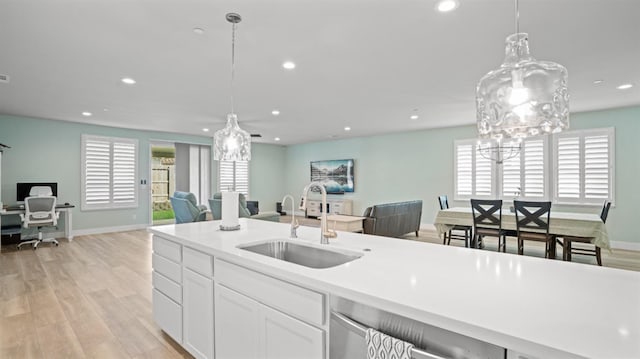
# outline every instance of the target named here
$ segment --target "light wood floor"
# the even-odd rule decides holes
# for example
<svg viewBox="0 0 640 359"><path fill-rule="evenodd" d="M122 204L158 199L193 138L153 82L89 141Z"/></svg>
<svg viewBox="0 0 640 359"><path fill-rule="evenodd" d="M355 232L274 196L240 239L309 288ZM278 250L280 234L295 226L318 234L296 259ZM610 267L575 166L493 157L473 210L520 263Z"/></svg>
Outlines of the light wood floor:
<svg viewBox="0 0 640 359"><path fill-rule="evenodd" d="M160 331L152 319L151 308L151 236L144 230L100 235L75 237L72 243L61 239L59 248L44 244L35 251L29 248L16 252L14 245L4 245L0 254L0 358L172 358L191 357Z"/></svg>
<svg viewBox="0 0 640 359"><path fill-rule="evenodd" d="M3 246L0 256L0 358L191 358L188 354L158 328L152 319L151 306L151 236L145 230L76 237L73 242L61 241L59 248L44 244L35 251L27 248L17 252L14 246ZM603 265L640 271L640 252L615 250L610 253L603 251ZM421 231L419 237L409 234L403 239L441 243L435 232ZM532 246L526 253L541 256L543 248ZM319 221L305 220L303 224L317 226ZM495 243L487 241L487 250L495 250ZM512 253L515 248L515 243L511 242L507 245ZM593 259L585 256L584 261L591 263ZM459 240L451 245L463 245Z"/></svg>

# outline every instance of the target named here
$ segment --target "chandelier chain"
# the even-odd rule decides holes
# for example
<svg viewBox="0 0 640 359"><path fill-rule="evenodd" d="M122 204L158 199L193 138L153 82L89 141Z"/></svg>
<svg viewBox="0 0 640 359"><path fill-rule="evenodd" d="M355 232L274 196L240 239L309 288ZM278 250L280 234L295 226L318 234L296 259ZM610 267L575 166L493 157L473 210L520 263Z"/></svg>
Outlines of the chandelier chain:
<svg viewBox="0 0 640 359"><path fill-rule="evenodd" d="M236 24L234 21L232 24L232 29L231 62L231 113L233 114L235 113L234 108L234 90L235 68L235 42Z"/></svg>

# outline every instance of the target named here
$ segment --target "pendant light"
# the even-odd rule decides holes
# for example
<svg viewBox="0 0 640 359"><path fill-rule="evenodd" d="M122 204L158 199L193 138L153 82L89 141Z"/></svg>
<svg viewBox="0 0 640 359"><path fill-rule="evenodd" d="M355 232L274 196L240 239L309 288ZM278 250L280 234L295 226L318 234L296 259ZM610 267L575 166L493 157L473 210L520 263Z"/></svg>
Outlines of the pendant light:
<svg viewBox="0 0 640 359"><path fill-rule="evenodd" d="M528 34L519 32L519 0L515 0L515 15L516 33L507 37L504 63L497 69L489 72L479 82L476 89L477 123L479 138L495 140L499 149L500 145L498 140L521 139L531 136L560 132L569 128L569 104L567 84L567 70L561 65L548 61L538 61L530 55L528 43Z"/></svg>
<svg viewBox="0 0 640 359"><path fill-rule="evenodd" d="M227 13L226 20L232 24L231 73L231 112L227 116L227 122L224 128L214 133L214 160L223 161L249 161L251 158L251 139L250 134L239 127L237 116L234 111L234 99L233 95L234 87L235 63L235 38L236 26L241 20L240 15L235 13Z"/></svg>

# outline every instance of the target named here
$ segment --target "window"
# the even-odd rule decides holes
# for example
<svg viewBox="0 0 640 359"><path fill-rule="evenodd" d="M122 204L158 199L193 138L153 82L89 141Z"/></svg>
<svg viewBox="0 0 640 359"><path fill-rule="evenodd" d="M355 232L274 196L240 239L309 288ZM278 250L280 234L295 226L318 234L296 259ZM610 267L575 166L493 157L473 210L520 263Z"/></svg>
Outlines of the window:
<svg viewBox="0 0 640 359"><path fill-rule="evenodd" d="M613 202L614 196L614 128L562 132L554 135L528 138L523 141L521 152L515 157L504 161L501 165L483 158L476 149L478 140L467 140L455 141L454 163L454 173L455 200L462 200L473 198L502 198L509 201L515 197L528 200L552 200L556 203L594 205L600 205L605 200Z"/></svg>
<svg viewBox="0 0 640 359"><path fill-rule="evenodd" d="M248 161L219 161L218 180L218 191L221 192L233 190L235 188L235 192L243 193L248 199L249 195L249 165Z"/></svg>
<svg viewBox="0 0 640 359"><path fill-rule="evenodd" d="M455 148L454 152L455 160L455 199L484 198L491 198L495 192L493 186L495 174L495 165L492 161L481 156L476 150L477 144L477 140L461 140L454 143Z"/></svg>
<svg viewBox="0 0 640 359"><path fill-rule="evenodd" d="M574 131L555 135L553 143L554 153L554 167L558 169L555 174L555 201L561 203L590 204L600 204L605 200L613 202L614 194L613 188L614 162L614 128L601 129Z"/></svg>
<svg viewBox="0 0 640 359"><path fill-rule="evenodd" d="M507 199L518 197L522 199L539 200L549 198L546 176L546 160L548 157L548 136L529 138L523 141L521 151L517 156L507 160L503 164L501 169L502 187L502 198Z"/></svg>
<svg viewBox="0 0 640 359"><path fill-rule="evenodd" d="M118 208L134 208L138 206L137 197L136 175L137 171L138 141L134 139L104 137L88 135L82 135L81 141L82 151L82 194L81 209L86 210Z"/></svg>

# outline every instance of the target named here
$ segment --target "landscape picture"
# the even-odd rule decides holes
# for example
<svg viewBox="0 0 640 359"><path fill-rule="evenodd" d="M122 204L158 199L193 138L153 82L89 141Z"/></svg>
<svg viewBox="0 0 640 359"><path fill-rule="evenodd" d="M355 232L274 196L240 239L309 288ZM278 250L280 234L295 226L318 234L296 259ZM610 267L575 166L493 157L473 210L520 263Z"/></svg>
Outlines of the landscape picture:
<svg viewBox="0 0 640 359"><path fill-rule="evenodd" d="M328 193L337 193L354 192L354 159L345 159L343 160L337 160L315 161L311 161L311 181L317 181L322 183Z"/></svg>

